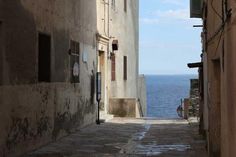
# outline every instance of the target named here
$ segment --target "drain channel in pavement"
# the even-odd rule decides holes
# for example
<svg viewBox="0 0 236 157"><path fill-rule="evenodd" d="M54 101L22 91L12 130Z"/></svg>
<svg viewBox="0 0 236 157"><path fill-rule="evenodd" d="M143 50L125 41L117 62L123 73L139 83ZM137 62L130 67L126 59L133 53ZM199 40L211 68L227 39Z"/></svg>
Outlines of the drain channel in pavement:
<svg viewBox="0 0 236 157"><path fill-rule="evenodd" d="M176 151L183 152L189 150L191 148L190 145L158 145L152 144L154 145L138 145L135 149L133 153L133 154L140 155L146 155L150 156L155 155L159 155L166 152L171 151Z"/></svg>
<svg viewBox="0 0 236 157"><path fill-rule="evenodd" d="M156 144L156 141L153 141L148 144L141 144L142 139L144 139L146 134L150 129L151 125L147 123L145 123L143 131L137 133L133 135L133 136L129 141L123 148L120 152L121 154L136 155L146 155L148 156L159 155L169 151L174 151L183 152L188 150L192 148L191 147L190 145L179 144L167 145L160 145Z"/></svg>

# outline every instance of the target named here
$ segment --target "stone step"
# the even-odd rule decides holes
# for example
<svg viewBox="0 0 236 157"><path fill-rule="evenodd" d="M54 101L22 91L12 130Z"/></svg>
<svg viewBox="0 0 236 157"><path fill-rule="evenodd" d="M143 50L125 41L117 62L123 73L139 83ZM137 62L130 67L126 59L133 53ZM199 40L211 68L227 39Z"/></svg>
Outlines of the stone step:
<svg viewBox="0 0 236 157"><path fill-rule="evenodd" d="M102 121L107 122L113 119L114 117L114 115L108 114L104 112L106 111L100 111L100 118Z"/></svg>

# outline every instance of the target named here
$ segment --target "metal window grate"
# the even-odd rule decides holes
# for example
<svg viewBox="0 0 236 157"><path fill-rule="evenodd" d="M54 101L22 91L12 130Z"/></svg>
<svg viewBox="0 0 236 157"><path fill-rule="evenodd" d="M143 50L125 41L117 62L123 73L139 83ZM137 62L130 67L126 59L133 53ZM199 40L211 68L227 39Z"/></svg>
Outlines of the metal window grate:
<svg viewBox="0 0 236 157"><path fill-rule="evenodd" d="M70 42L70 60L71 76L71 82L74 83L79 83L80 81L80 43L72 40Z"/></svg>

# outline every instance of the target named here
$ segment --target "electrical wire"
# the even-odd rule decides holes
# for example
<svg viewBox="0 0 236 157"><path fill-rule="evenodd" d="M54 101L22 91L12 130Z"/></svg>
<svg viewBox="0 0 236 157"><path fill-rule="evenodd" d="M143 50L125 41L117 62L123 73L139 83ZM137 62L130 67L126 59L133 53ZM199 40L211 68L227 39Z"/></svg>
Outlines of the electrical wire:
<svg viewBox="0 0 236 157"><path fill-rule="evenodd" d="M207 44L208 44L219 34L222 30L222 28L223 30L226 23L226 19L220 26L214 34L207 40Z"/></svg>
<svg viewBox="0 0 236 157"><path fill-rule="evenodd" d="M211 6L216 15L221 19L223 18L223 16L219 14L213 5L214 0L211 0Z"/></svg>
<svg viewBox="0 0 236 157"><path fill-rule="evenodd" d="M224 26L223 28L220 35L218 43L216 48L215 53L216 54L220 45L223 34L224 30Z"/></svg>
<svg viewBox="0 0 236 157"><path fill-rule="evenodd" d="M208 39L207 38L206 44L209 44L213 39L214 41L215 37L217 37L217 36L220 32L222 37L222 33L224 32L224 28L228 20L230 19L231 15L231 10L232 9L226 11L226 18L223 18L224 15L220 17L222 17L222 23L213 35ZM210 1L213 2L213 1L214 0Z"/></svg>

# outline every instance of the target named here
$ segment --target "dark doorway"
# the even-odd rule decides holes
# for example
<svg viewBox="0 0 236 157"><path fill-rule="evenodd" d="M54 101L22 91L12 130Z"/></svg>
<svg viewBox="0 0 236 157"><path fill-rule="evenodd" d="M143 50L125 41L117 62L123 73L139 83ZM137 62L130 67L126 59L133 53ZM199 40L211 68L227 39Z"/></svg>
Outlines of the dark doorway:
<svg viewBox="0 0 236 157"><path fill-rule="evenodd" d="M218 60L214 60L212 66L212 74L210 74L212 84L210 87L211 91L210 92L210 113L209 132L210 152L210 157L220 157L221 151L221 64L220 59L216 59Z"/></svg>
<svg viewBox="0 0 236 157"><path fill-rule="evenodd" d="M3 71L4 71L3 67L4 59L3 61L4 57L3 54L4 56L3 51L3 32L2 27L2 23L0 20L0 85L4 84L3 83Z"/></svg>
<svg viewBox="0 0 236 157"><path fill-rule="evenodd" d="M101 85L102 83L101 94L100 109L102 111L106 111L105 101L106 91L106 78L105 67L106 69L105 64L105 58L106 60L105 53L107 53L103 51L99 51L99 57L98 72L101 72L101 78L102 80Z"/></svg>
<svg viewBox="0 0 236 157"><path fill-rule="evenodd" d="M51 39L50 35L46 35L46 34L39 33L38 36L38 81L41 82L50 82L51 78Z"/></svg>

